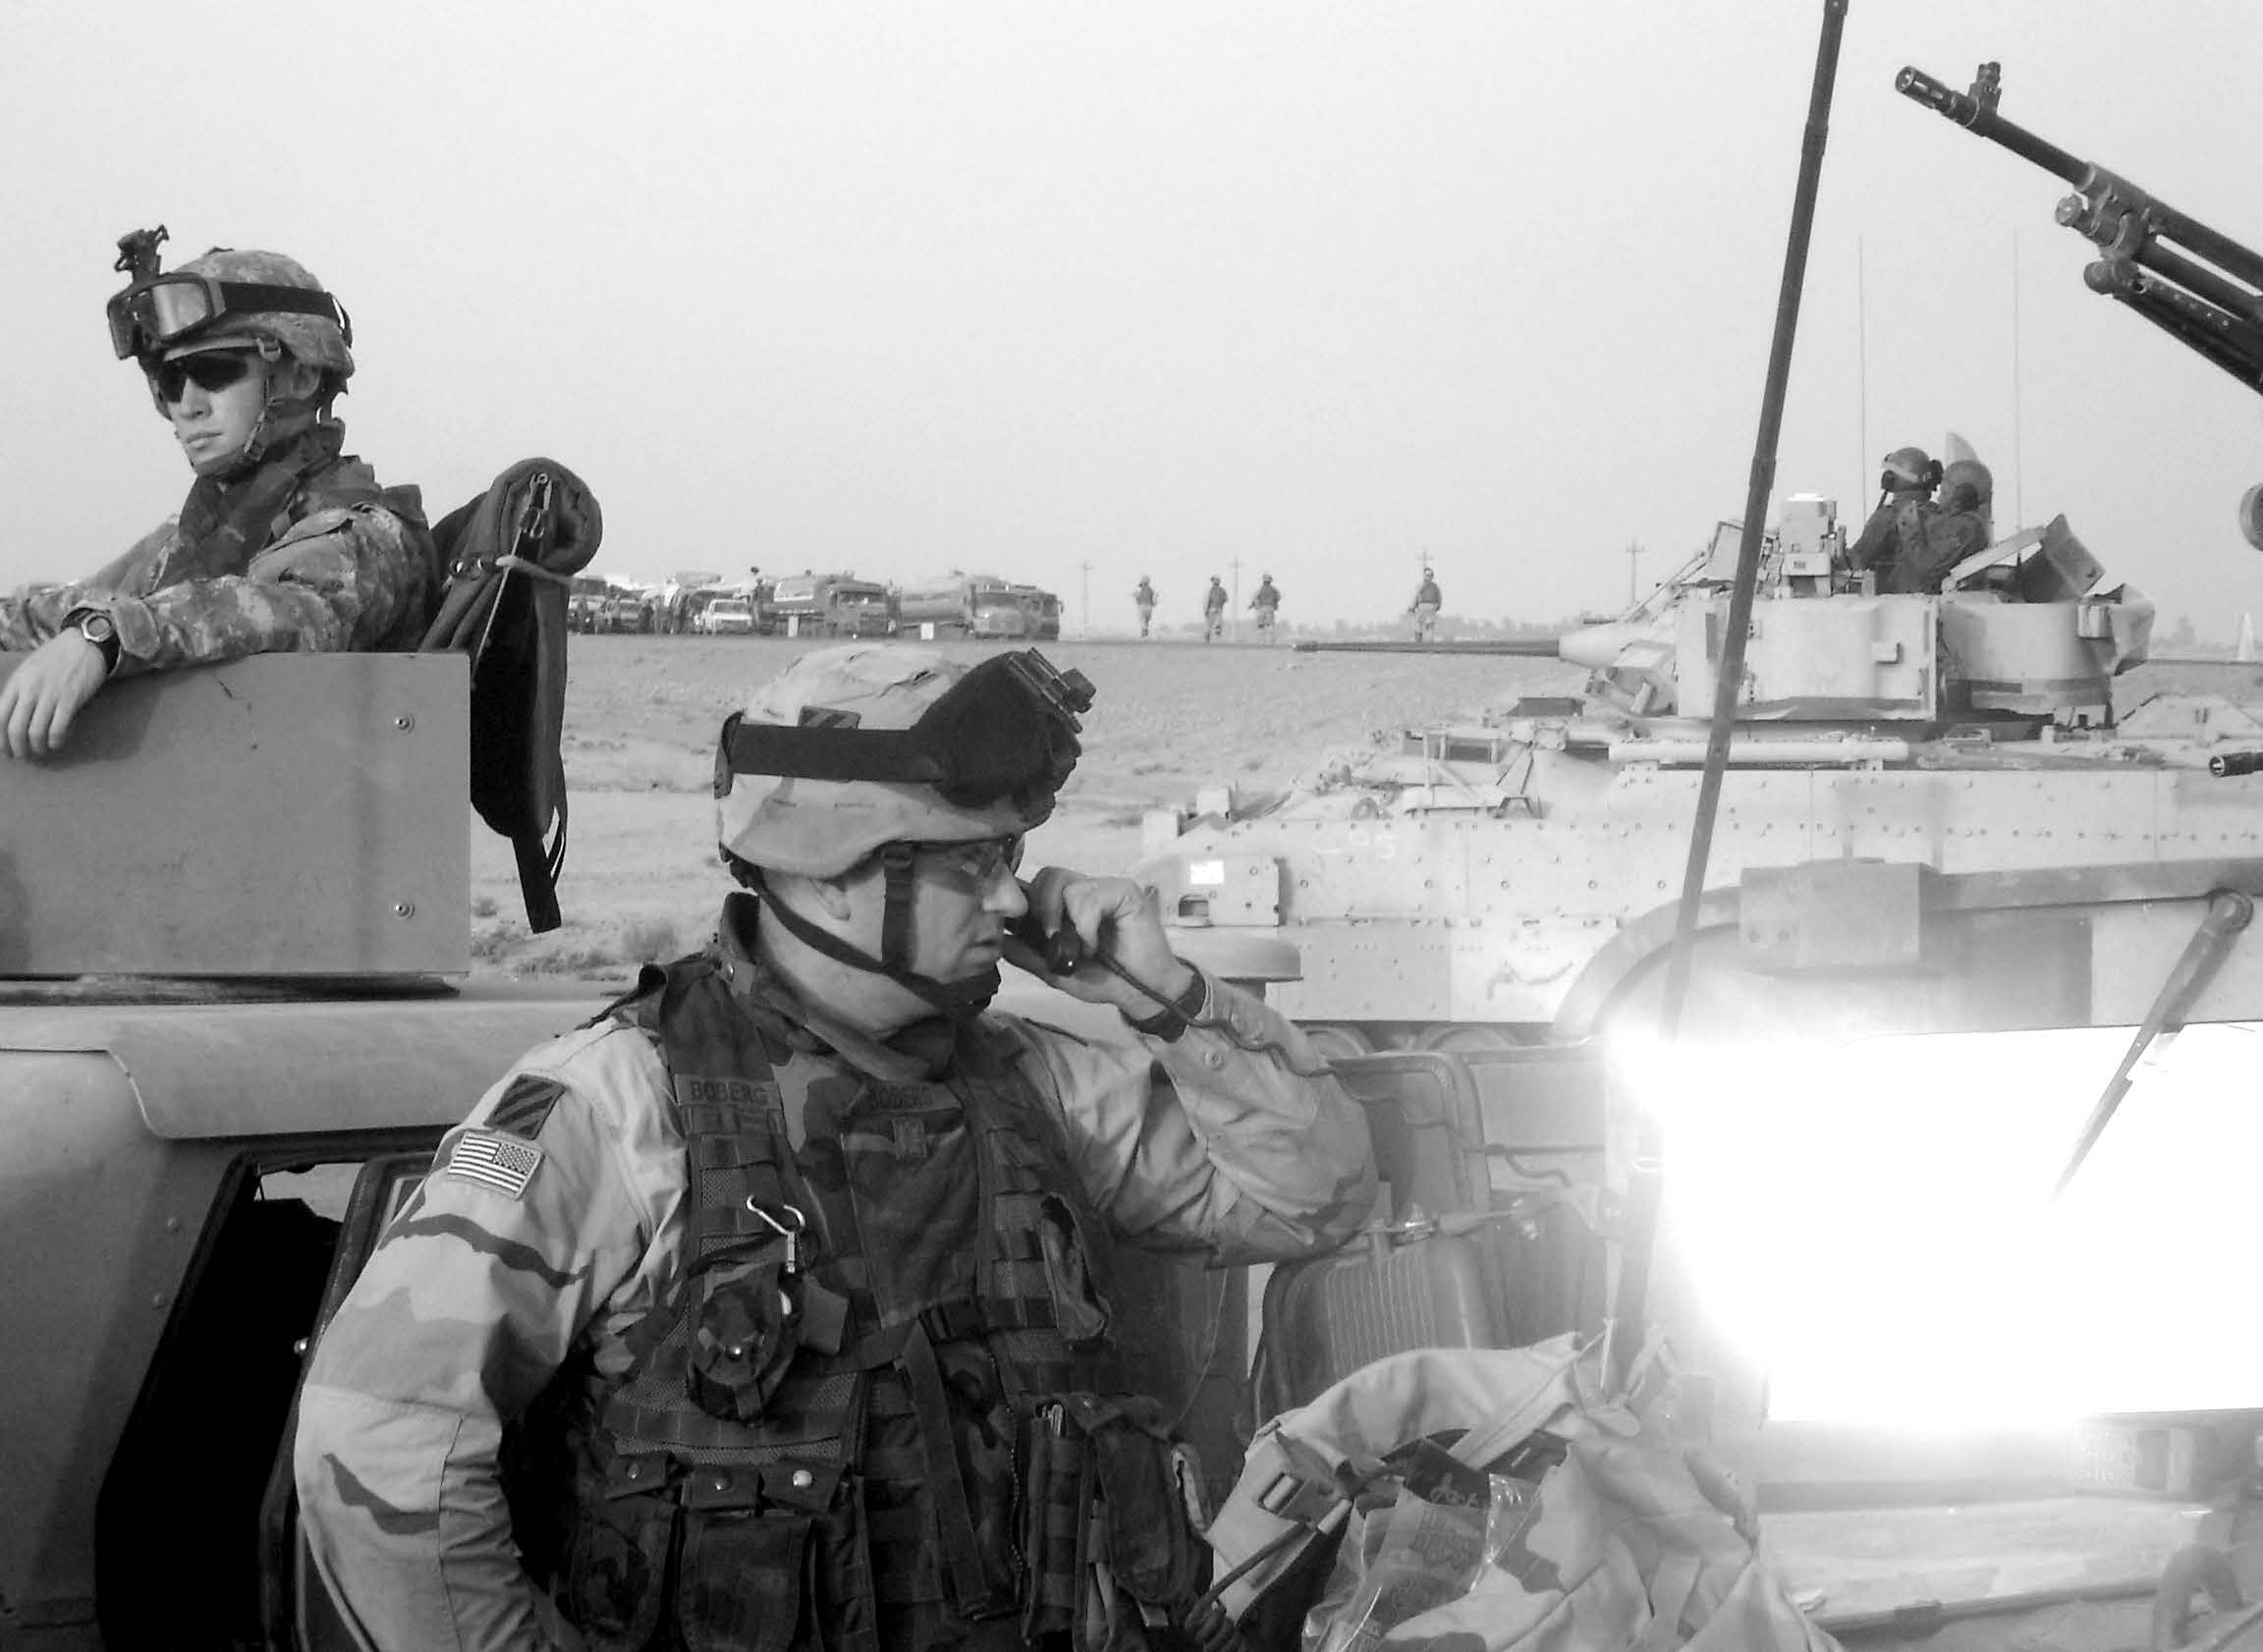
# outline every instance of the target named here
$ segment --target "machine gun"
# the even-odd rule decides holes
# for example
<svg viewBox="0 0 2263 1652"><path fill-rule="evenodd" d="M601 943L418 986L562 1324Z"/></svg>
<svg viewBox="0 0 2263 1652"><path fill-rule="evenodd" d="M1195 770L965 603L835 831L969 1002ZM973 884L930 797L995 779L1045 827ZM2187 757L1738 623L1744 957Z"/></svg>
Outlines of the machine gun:
<svg viewBox="0 0 2263 1652"><path fill-rule="evenodd" d="M1897 76L1896 89L2066 181L2078 193L2060 201L2054 217L2096 243L2105 254L2084 269L2085 285L2129 306L2251 389L2263 393L2263 255L2160 200L2126 179L2082 160L1997 115L2002 86L1999 63L1982 63L1969 93L1959 93L1911 66Z"/></svg>
<svg viewBox="0 0 2263 1652"><path fill-rule="evenodd" d="M2093 241L2105 254L2084 269L2085 285L2122 303L2250 388L2263 394L2263 255L2162 201L2126 179L2080 159L1998 115L2001 92L2000 64L1981 63L1969 93L1959 93L1913 67L1904 67L1895 81L1900 92L2054 174L2078 192L2059 201L2055 220ZM2251 545L2263 550L2263 483L2249 489L2239 505L2239 526Z"/></svg>

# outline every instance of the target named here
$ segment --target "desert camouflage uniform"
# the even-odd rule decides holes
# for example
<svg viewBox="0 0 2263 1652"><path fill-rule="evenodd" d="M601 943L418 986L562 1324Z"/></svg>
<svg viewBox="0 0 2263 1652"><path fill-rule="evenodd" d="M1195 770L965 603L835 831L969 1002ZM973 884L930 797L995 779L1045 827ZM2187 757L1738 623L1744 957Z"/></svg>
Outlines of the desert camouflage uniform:
<svg viewBox="0 0 2263 1652"><path fill-rule="evenodd" d="M571 1354L597 1396L617 1388L636 1357L630 1338L656 1308L681 1298L688 1190L685 1141L670 1104L671 1078L654 1039L606 1018L533 1052L488 1093L435 1160L446 1168L469 1133L489 1151L474 1175L437 1168L398 1217L320 1343L303 1394L295 1462L304 1524L320 1573L376 1647L496 1649L579 1643L521 1564L497 1467L503 1422L525 1412ZM1100 1044L1010 1016L988 1016L985 1026L1024 1044L1085 1193L1122 1238L1148 1248L1192 1252L1217 1265L1308 1255L1341 1243L1369 1213L1375 1190L1362 1116L1332 1082L1315 1084L1217 1031L1192 1026L1178 1039ZM746 1014L790 1032L773 1069L791 1117L835 1118L841 1094L931 1075L933 1058L871 1044L794 1001L748 957L749 898L733 896L710 955ZM1255 999L1211 981L1202 1018L1224 1018L1245 1042L1271 1041L1312 1064L1301 1034ZM890 1120L856 1121L852 1103L834 1134L795 1144L822 1158Z"/></svg>
<svg viewBox="0 0 2263 1652"><path fill-rule="evenodd" d="M285 504L267 538L228 568L208 570L184 546L179 523L165 523L83 582L28 589L0 600L0 653L29 651L56 633L67 615L85 608L108 614L118 630L119 676L224 661L261 652L408 650L416 647L432 601L435 572L415 488L379 489L369 467L352 456L338 456L310 470Z"/></svg>

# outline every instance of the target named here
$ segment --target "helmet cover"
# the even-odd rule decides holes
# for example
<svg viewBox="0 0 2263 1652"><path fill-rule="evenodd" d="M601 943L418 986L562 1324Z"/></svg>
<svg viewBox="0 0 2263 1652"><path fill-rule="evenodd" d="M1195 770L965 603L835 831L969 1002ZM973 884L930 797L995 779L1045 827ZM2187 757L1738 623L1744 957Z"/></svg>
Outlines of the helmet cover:
<svg viewBox="0 0 2263 1652"><path fill-rule="evenodd" d="M216 318L212 335L187 337L165 354L173 356L219 348L240 347L248 340L270 340L299 360L323 370L340 385L356 370L345 334L336 320L324 315L254 310L225 313ZM292 287L316 292L326 291L319 280L304 266L285 255L271 251L216 248L181 266L176 273L202 275L219 282Z"/></svg>
<svg viewBox="0 0 2263 1652"><path fill-rule="evenodd" d="M729 724L716 770L718 844L724 853L765 869L810 877L842 876L891 842L966 842L1022 834L1050 816L1052 792L955 804L931 785L870 780L829 780L733 771L727 760ZM813 651L756 689L736 720L742 725L838 729L851 741L856 732L908 731L972 668L934 651L894 644L860 643Z"/></svg>
<svg viewBox="0 0 2263 1652"><path fill-rule="evenodd" d="M1923 450L1915 447L1904 447L1888 454L1883 463L1883 472L1887 485L1893 489L1929 489L1941 480L1941 468Z"/></svg>

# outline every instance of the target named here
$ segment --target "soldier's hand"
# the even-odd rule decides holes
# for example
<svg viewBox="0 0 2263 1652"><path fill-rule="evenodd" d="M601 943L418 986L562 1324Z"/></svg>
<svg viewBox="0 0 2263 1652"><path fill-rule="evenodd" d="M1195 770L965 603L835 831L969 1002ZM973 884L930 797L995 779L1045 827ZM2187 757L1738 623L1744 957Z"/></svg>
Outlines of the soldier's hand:
<svg viewBox="0 0 2263 1652"><path fill-rule="evenodd" d="M94 695L108 676L101 648L73 629L58 633L28 655L0 687L0 742L11 759L39 758L64 747L76 714Z"/></svg>
<svg viewBox="0 0 2263 1652"><path fill-rule="evenodd" d="M1082 1001L1110 1004L1136 1019L1150 1018L1163 1006L1095 961L1094 955L1103 953L1167 1003L1185 993L1193 981L1193 971L1171 952L1160 917L1159 897L1154 889L1123 877L1092 877L1060 867L1046 867L1023 885L1031 915L1046 934L1072 928L1084 946L1085 961L1065 975L1044 970L1041 958L1016 938L1008 942L1008 959Z"/></svg>

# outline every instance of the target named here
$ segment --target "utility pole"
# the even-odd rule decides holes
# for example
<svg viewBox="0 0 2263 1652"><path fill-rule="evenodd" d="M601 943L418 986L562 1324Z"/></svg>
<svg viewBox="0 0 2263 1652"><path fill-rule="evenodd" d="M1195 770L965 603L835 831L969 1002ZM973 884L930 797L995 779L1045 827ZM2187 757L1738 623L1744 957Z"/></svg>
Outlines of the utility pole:
<svg viewBox="0 0 2263 1652"><path fill-rule="evenodd" d="M1638 541L1630 541L1625 549L1629 561L1628 606L1632 607L1639 599L1636 566L1639 558L1643 553L1643 548Z"/></svg>
<svg viewBox="0 0 2263 1652"><path fill-rule="evenodd" d="M1229 624L1228 640L1238 642L1240 620L1242 609L1240 598L1240 574L1242 562L1238 555L1230 560L1230 569L1233 575L1233 596Z"/></svg>
<svg viewBox="0 0 2263 1652"><path fill-rule="evenodd" d="M1082 577L1082 635L1088 639L1091 634L1089 604L1089 578L1092 566L1088 559L1078 564Z"/></svg>

